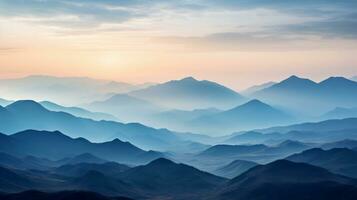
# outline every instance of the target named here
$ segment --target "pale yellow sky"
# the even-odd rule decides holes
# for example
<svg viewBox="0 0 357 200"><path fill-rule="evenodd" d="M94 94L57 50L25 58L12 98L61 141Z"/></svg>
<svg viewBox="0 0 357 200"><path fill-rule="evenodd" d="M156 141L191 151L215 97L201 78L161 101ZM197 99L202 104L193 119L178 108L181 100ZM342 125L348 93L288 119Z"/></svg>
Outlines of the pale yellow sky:
<svg viewBox="0 0 357 200"><path fill-rule="evenodd" d="M332 12L335 5L330 5L330 14L321 10L321 14L309 7L304 14L297 11L286 12L280 6L262 5L254 5L232 9L223 5L202 3L202 1L181 1L186 3L142 5L118 5L108 0L101 4L65 4L59 0L52 4L45 1L30 0L27 5L16 5L16 1L5 1L0 4L0 12L5 11L0 16L0 78L18 77L34 74L43 74L61 76L84 76L135 83L150 82L160 82L189 76L216 81L238 90L253 85L273 80L277 81L293 74L314 79L318 81L329 76L357 76L357 28L350 27L356 22L346 17L354 13L354 9L336 7L337 12ZM38 12L44 9L44 13Z"/></svg>

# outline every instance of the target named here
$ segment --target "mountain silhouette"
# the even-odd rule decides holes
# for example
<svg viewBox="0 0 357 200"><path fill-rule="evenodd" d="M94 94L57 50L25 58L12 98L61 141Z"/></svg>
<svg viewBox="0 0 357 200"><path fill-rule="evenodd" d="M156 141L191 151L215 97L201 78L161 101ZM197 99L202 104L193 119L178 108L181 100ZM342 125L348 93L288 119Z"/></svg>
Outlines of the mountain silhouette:
<svg viewBox="0 0 357 200"><path fill-rule="evenodd" d="M213 172L215 174L222 177L230 178L230 179L238 176L244 172L257 165L258 165L257 163L249 161L241 160L235 160L230 163L229 164L222 167L221 167Z"/></svg>
<svg viewBox="0 0 357 200"><path fill-rule="evenodd" d="M347 108L337 107L332 110L326 113L321 116L321 119L336 119L353 118L357 118L357 108Z"/></svg>
<svg viewBox="0 0 357 200"><path fill-rule="evenodd" d="M231 133L235 131L244 130L250 130L248 129L267 127L275 125L281 125L286 124L293 121L293 118L287 114L262 102L258 100L252 100L244 104L233 108L229 110L224 111L211 115L203 116L198 118L191 121L190 125L197 127L201 130L205 132L217 133Z"/></svg>
<svg viewBox="0 0 357 200"><path fill-rule="evenodd" d="M291 77L269 87L256 92L250 96L260 99L268 103L281 106L298 112L304 112L305 114L314 115L326 112L338 106L349 107L355 106L355 103L357 99L357 82L352 81L343 77L331 77L318 83L312 81L308 79L300 78L296 76L291 76Z"/></svg>
<svg viewBox="0 0 357 200"><path fill-rule="evenodd" d="M252 168L246 172L230 181L225 185L214 199L225 200L238 200L242 199L247 200L260 199L264 200L273 199L277 200L290 199L307 199L311 200L336 199L354 199L357 195L357 188L355 187L356 181L352 179L334 174L331 173L325 169L302 163L296 163L284 160L279 160L265 165L260 165Z"/></svg>
<svg viewBox="0 0 357 200"><path fill-rule="evenodd" d="M131 168L126 165L120 164L113 162L107 162L105 163L85 163L71 164L63 165L54 169L52 172L56 174L64 175L65 176L78 177L83 176L89 172L92 171L96 171L108 176L114 177L127 170Z"/></svg>
<svg viewBox="0 0 357 200"><path fill-rule="evenodd" d="M107 97L108 93L120 93L135 90L146 87L141 85L134 85L126 83L94 79L86 77L61 77L38 75L27 76L27 77L11 79L0 79L0 88L1 94L5 94L8 96L3 96L4 98L13 99L32 99L37 101L41 101L45 100L49 101L56 102L62 105L76 105L88 103L89 98L91 101L97 100Z"/></svg>
<svg viewBox="0 0 357 200"><path fill-rule="evenodd" d="M357 140L345 139L343 140L337 141L329 143L326 143L322 145L321 146L322 149L326 149L329 150L327 149L340 148L344 148L353 149L357 147Z"/></svg>
<svg viewBox="0 0 357 200"><path fill-rule="evenodd" d="M57 131L53 132L28 130L21 132L9 136L1 135L0 144L10 142L8 146L0 146L0 151L19 156L30 155L37 157L46 158L54 160L67 158L59 162L64 164L93 161L98 162L104 162L102 159L110 160L127 163L143 163L147 162L163 155L157 152L149 152L142 150L135 146L127 142L123 142L117 139L108 142L98 143L92 143L83 138L79 138L73 139ZM74 158L68 159L68 157L72 157L74 156L79 156ZM88 153L93 155L86 154Z"/></svg>
<svg viewBox="0 0 357 200"><path fill-rule="evenodd" d="M115 121L118 119L117 118L109 114L97 112L92 112L79 107L67 107L59 105L49 101L41 101L43 102L39 102L42 106L51 111L61 112L65 112L73 115L79 117L83 118L87 118L99 121L102 120L108 120Z"/></svg>
<svg viewBox="0 0 357 200"><path fill-rule="evenodd" d="M157 195L173 197L177 196L189 198L204 194L224 183L226 179L204 172L190 166L183 164L178 164L164 158L160 158L153 161L146 165L132 168L126 171L121 174L121 179L127 181L143 190L149 191Z"/></svg>
<svg viewBox="0 0 357 200"><path fill-rule="evenodd" d="M324 150L315 148L313 149L307 150L301 153L292 155L285 159L296 162L302 162L321 167L325 168L335 173L355 178L357 178L357 152L346 148L336 148L328 150Z"/></svg>
<svg viewBox="0 0 357 200"><path fill-rule="evenodd" d="M189 143L184 139L180 139L177 134L165 129L156 129L148 127L138 123L131 123L127 124L111 121L96 121L89 119L80 118L64 112L56 112L47 110L37 102L29 100L21 100L7 106L3 109L0 109L0 117L4 121L0 125L0 132L9 134L29 129L54 131L58 130L72 137L83 137L92 141L100 142L118 138L124 141L128 141L142 148L150 150L166 150L175 148L175 145L185 145Z"/></svg>
<svg viewBox="0 0 357 200"><path fill-rule="evenodd" d="M156 104L161 105L165 107L179 109L187 110L208 108L212 107L226 109L238 104L242 102L244 99L241 95L234 91L224 86L218 84L214 82L204 80L200 81L195 79L192 77L187 77L180 80L174 80L164 83L152 86L144 89L133 91L127 94L135 97L147 100Z"/></svg>

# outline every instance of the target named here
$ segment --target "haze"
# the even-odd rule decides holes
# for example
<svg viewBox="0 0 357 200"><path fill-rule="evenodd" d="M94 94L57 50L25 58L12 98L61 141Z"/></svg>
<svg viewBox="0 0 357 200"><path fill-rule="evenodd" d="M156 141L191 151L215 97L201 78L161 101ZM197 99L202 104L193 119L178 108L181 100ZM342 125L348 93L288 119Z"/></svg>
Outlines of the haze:
<svg viewBox="0 0 357 200"><path fill-rule="evenodd" d="M48 1L30 0L26 1L14 0L1 0L0 5L0 73L2 78L17 77L33 74L41 74L61 76L87 76L95 78L117 80L135 83L170 80L190 76L217 81L235 89L242 89L254 84L274 80L281 80L289 75L294 74L318 80L334 75L350 76L357 74L356 41L357 26L356 13L357 2L351 1L309 1L305 0L297 2L271 1L189 0L181 1L126 1L98 0L84 1L80 0L70 1L58 0Z"/></svg>

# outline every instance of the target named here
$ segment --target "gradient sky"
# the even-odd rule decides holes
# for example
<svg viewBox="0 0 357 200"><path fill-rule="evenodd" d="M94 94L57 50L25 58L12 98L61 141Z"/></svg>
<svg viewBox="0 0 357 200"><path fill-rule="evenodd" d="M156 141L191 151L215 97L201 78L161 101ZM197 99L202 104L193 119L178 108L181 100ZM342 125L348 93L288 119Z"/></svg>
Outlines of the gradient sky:
<svg viewBox="0 0 357 200"><path fill-rule="evenodd" d="M190 76L217 81L236 89L241 89L251 85L272 80L280 80L292 74L310 78L318 81L329 76L353 76L357 74L357 0L301 0L297 1L275 0L124 0L0 0L0 77L17 77L32 74L45 74L61 76L85 76L136 83L145 82L158 82Z"/></svg>

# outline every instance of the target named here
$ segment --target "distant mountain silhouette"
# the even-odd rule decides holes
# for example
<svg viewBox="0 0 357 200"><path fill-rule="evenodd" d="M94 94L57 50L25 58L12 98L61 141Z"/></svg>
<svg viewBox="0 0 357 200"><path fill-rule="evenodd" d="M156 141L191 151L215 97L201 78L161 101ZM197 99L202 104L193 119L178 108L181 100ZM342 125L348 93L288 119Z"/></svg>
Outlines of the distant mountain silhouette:
<svg viewBox="0 0 357 200"><path fill-rule="evenodd" d="M71 158L65 158L58 161L56 162L66 164L71 164L88 163L96 163L98 164L107 162L109 162L105 160L97 157L89 153L84 153L75 156Z"/></svg>
<svg viewBox="0 0 357 200"><path fill-rule="evenodd" d="M79 107L67 107L59 105L49 101L41 101L43 102L39 102L42 106L51 111L61 112L65 112L73 115L79 117L83 118L87 118L95 120L108 120L115 121L118 119L117 118L109 114L97 112L92 112Z"/></svg>
<svg viewBox="0 0 357 200"><path fill-rule="evenodd" d="M326 112L338 106L351 107L356 106L357 94L357 82L352 81L342 77L331 77L319 83L314 82L308 79L303 79L296 76L292 76L270 87L269 87L256 92L251 96L275 105L279 105L296 111L297 112L303 112L309 114L321 114L322 112Z"/></svg>
<svg viewBox="0 0 357 200"><path fill-rule="evenodd" d="M342 119L328 120L316 122L312 122L296 124L285 126L280 126L257 130L255 131L266 133L278 132L283 133L287 133L291 131L305 131L324 132L346 130L357 129L357 118L349 118L345 119Z"/></svg>
<svg viewBox="0 0 357 200"><path fill-rule="evenodd" d="M144 89L138 90L128 93L131 96L147 100L153 102L158 105L161 105L165 107L186 110L208 108L213 107L217 108L226 109L234 106L242 102L244 99L241 95L234 91L217 83L204 80L200 82L192 77L187 77L180 80L174 80L164 83L149 87Z"/></svg>
<svg viewBox="0 0 357 200"><path fill-rule="evenodd" d="M173 130L183 132L189 132L193 130L190 125L187 125L191 122L190 121L203 116L216 114L222 111L215 108L208 108L206 109L182 110L177 110L177 109L165 111L153 114L143 121L146 124L150 126L157 127L165 127L171 130Z"/></svg>
<svg viewBox="0 0 357 200"><path fill-rule="evenodd" d="M127 124L111 121L96 121L89 119L80 118L64 112L59 112L49 111L39 104L33 101L27 100L22 100L9 105L4 108L0 109L0 118L2 122L0 125L0 132L9 134L29 129L40 130L46 130L53 131L58 130L72 137L84 137L92 141L106 141L118 138L123 141L128 141L135 145L148 150L172 150L177 146L181 147L191 143L177 136L178 133L174 133L166 129L155 129L136 123L131 123Z"/></svg>
<svg viewBox="0 0 357 200"><path fill-rule="evenodd" d="M335 173L341 174L350 177L357 178L357 152L349 149L343 148L336 148L328 150L317 149L313 149L307 150L301 153L292 155L285 159L296 162L302 162L321 167L325 168Z"/></svg>
<svg viewBox="0 0 357 200"><path fill-rule="evenodd" d="M28 130L8 136L3 135L0 138L0 144L7 143L12 145L0 146L0 151L15 155L23 156L28 155L55 160L66 158L59 163L66 164L84 162L104 162L103 160L95 157L96 156L108 160L127 163L145 163L163 155L157 152L149 152L142 150L135 146L127 142L123 142L117 139L109 142L99 143L92 143L83 138L79 138L73 139L57 131L53 132ZM70 159L66 159L70 157L76 156L81 155ZM94 155L85 154L83 153L89 153Z"/></svg>
<svg viewBox="0 0 357 200"><path fill-rule="evenodd" d="M227 165L223 166L213 172L215 174L219 176L225 177L230 179L235 177L238 176L244 172L257 165L258 165L257 163L249 161L241 160L236 160L234 161L233 161Z"/></svg>
<svg viewBox="0 0 357 200"><path fill-rule="evenodd" d="M35 157L36 156L30 156L28 155L23 157L19 156L16 156L2 152L0 152L0 166L2 166L8 168L24 170L48 170L54 167L58 167L64 165L73 165L85 163L88 164L102 164L108 162L108 161L99 158L92 155L88 153L81 154L70 158L64 158L56 161L48 159ZM2 151L6 151L6 149L2 147Z"/></svg>
<svg viewBox="0 0 357 200"><path fill-rule="evenodd" d="M262 90L271 86L277 83L275 82L271 82L273 81L265 83L259 85L255 85L246 89L240 92L244 95L247 96L249 96L254 93L258 91Z"/></svg>
<svg viewBox="0 0 357 200"><path fill-rule="evenodd" d="M254 200L258 199L265 200L271 199L278 200L292 199L296 200L301 199L316 200L349 199L353 199L357 197L357 188L355 187L356 181L352 179L334 174L333 174L322 168L317 167L302 163L296 163L284 160L279 160L268 164L254 167L241 175L233 179L219 191L217 196L211 199L226 200Z"/></svg>
<svg viewBox="0 0 357 200"><path fill-rule="evenodd" d="M107 176L100 172L96 171L90 171L85 174L72 180L71 180L67 183L70 187L68 188L79 190L93 191L102 194L110 196L115 196L119 195L124 196L129 196L133 197L133 196L137 197L141 196L138 191L136 186L134 187L121 180L108 176Z"/></svg>
<svg viewBox="0 0 357 200"><path fill-rule="evenodd" d="M122 120L129 121L141 121L147 118L147 115L151 115L159 112L164 110L164 108L148 101L130 96L126 94L117 94L105 100L93 102L85 106L90 109L103 112L109 113L117 117Z"/></svg>
<svg viewBox="0 0 357 200"><path fill-rule="evenodd" d="M254 154L259 153L269 148L268 146L262 144L252 145L223 145L219 144L221 145L215 145L200 153L199 155L202 156L210 156L219 157L232 156L248 154Z"/></svg>
<svg viewBox="0 0 357 200"><path fill-rule="evenodd" d="M281 125L286 124L293 121L293 118L287 114L264 103L258 100L252 100L244 104L233 108L229 110L224 111L214 114L200 117L193 120L189 124L189 126L192 126L198 130L199 130L213 134L222 133L228 134L235 131L244 130L250 130L248 129L267 127L275 125Z"/></svg>
<svg viewBox="0 0 357 200"><path fill-rule="evenodd" d="M178 198L178 196L182 199L191 199L196 196L203 195L211 190L224 183L226 179L198 170L190 166L183 164L178 164L163 158L159 158L144 166L135 167L126 171L121 174L121 179L125 180L141 189L160 196L165 196Z"/></svg>
<svg viewBox="0 0 357 200"><path fill-rule="evenodd" d="M198 159L203 159L201 160L210 159L210 160L214 159L218 161L223 162L237 160L244 160L258 162L270 162L277 159L285 157L293 153L300 152L309 148L309 146L299 142L295 141L285 141L275 146L268 146L263 144L247 145L215 145L196 155Z"/></svg>
<svg viewBox="0 0 357 200"><path fill-rule="evenodd" d="M0 198L3 200L18 200L22 199L31 200L80 200L78 199L85 200L131 200L131 199L124 197L107 197L93 192L83 191L65 191L52 193L48 193L32 190L28 191L22 192L21 193L9 194L0 194Z"/></svg>
<svg viewBox="0 0 357 200"><path fill-rule="evenodd" d="M321 116L321 119L336 119L353 118L353 117L357 118L357 107L353 108L348 108L336 107L336 108L326 113Z"/></svg>
<svg viewBox="0 0 357 200"><path fill-rule="evenodd" d="M6 153L0 152L0 166L8 168L19 169L25 170L28 169L34 169L41 170L48 169L48 166L40 162L34 162L28 158L20 158Z"/></svg>
<svg viewBox="0 0 357 200"><path fill-rule="evenodd" d="M224 184L228 180L223 178L198 170L190 166L182 164L177 164L169 160L162 158L153 161L148 164L128 169L128 167L113 163L95 164L89 164L85 163L74 165L68 165L46 171L24 171L2 168L0 166L0 191L5 192L19 192L29 190L59 191L66 190L79 190L91 191L110 196L128 196L137 199L197 199L201 199L211 193L211 191Z"/></svg>
<svg viewBox="0 0 357 200"><path fill-rule="evenodd" d="M328 143L326 143L322 145L321 146L322 149L326 149L341 148L345 148L352 149L357 148L357 140L346 139L344 140Z"/></svg>
<svg viewBox="0 0 357 200"><path fill-rule="evenodd" d="M286 137L280 133L276 132L263 134L263 133L255 131L246 131L248 132L238 133L234 133L225 140L225 143L232 144L261 144L266 142L270 140L282 140Z"/></svg>
<svg viewBox="0 0 357 200"><path fill-rule="evenodd" d="M86 77L59 77L38 75L28 76L28 77L12 79L4 79L0 80L0 93L8 96L3 96L3 98L16 99L23 99L28 98L40 101L45 100L57 102L63 105L76 105L84 103L89 103L88 100L92 101L101 99L106 97L108 93L118 93L127 92L146 87L145 85L134 85L126 83L102 80L88 78Z"/></svg>
<svg viewBox="0 0 357 200"><path fill-rule="evenodd" d="M114 177L127 170L131 168L126 165L120 164L113 162L107 162L105 163L87 163L69 164L61 166L52 170L52 172L58 174L66 176L77 177L83 176L89 172L92 171L97 171L107 176L109 176Z"/></svg>

